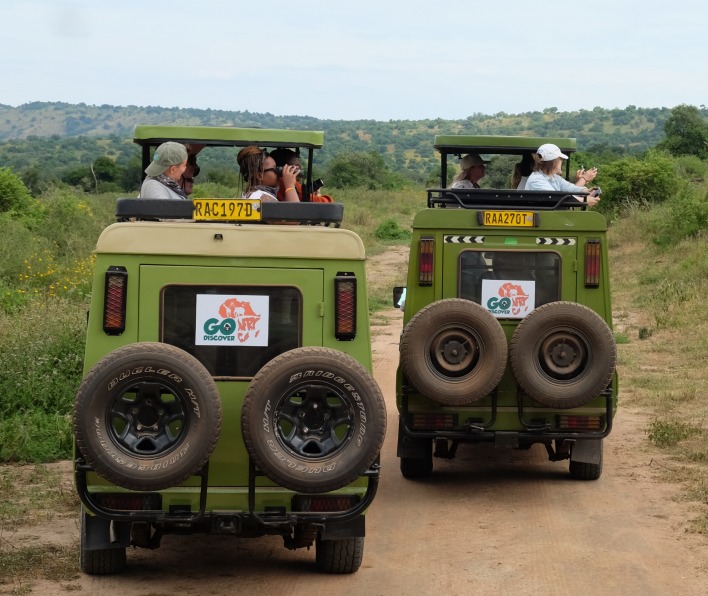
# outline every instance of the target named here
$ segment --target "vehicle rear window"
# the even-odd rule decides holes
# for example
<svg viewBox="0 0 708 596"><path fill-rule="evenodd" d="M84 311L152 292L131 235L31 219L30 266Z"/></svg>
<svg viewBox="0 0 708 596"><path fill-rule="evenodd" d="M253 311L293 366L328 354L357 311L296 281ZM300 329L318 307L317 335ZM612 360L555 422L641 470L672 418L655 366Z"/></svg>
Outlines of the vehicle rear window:
<svg viewBox="0 0 708 596"><path fill-rule="evenodd" d="M279 354L301 345L301 293L294 287L234 286L191 286L173 285L162 289L161 341L179 347L197 358L215 378L251 378L266 363Z"/></svg>
<svg viewBox="0 0 708 596"><path fill-rule="evenodd" d="M458 296L482 304L482 292L483 280L494 280L532 282L535 287L535 295L534 308L552 301L560 300L560 257L557 253L548 251L531 252L517 251L487 251L467 250L459 255Z"/></svg>

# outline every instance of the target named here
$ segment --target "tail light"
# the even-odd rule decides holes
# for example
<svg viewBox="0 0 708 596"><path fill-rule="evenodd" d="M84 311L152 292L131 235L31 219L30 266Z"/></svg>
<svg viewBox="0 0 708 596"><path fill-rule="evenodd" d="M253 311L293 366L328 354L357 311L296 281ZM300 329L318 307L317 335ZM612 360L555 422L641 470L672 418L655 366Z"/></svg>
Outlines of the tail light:
<svg viewBox="0 0 708 596"><path fill-rule="evenodd" d="M338 273L335 279L335 337L339 340L353 340L356 335L356 277L351 273Z"/></svg>
<svg viewBox="0 0 708 596"><path fill-rule="evenodd" d="M126 269L122 267L109 267L106 273L105 284L103 327L106 334L111 335L121 335L125 329L127 290L127 285L128 277Z"/></svg>
<svg viewBox="0 0 708 596"><path fill-rule="evenodd" d="M419 286L431 286L433 282L434 245L434 238L421 238L419 241L419 252L418 256L419 268Z"/></svg>
<svg viewBox="0 0 708 596"><path fill-rule="evenodd" d="M598 287L600 283L601 253L601 244L599 239L588 239L585 245L585 287Z"/></svg>
<svg viewBox="0 0 708 596"><path fill-rule="evenodd" d="M457 425L457 416L452 414L435 414L429 413L421 414L411 414L409 418L410 428L414 430L432 429L437 430L449 430L454 429Z"/></svg>
<svg viewBox="0 0 708 596"><path fill-rule="evenodd" d="M105 508L114 510L125 511L158 510L162 509L162 499L160 493L97 493L92 496L96 503Z"/></svg>
<svg viewBox="0 0 708 596"><path fill-rule="evenodd" d="M577 431L601 431L604 427L604 416L582 416L560 415L558 418L558 426L560 430Z"/></svg>
<svg viewBox="0 0 708 596"><path fill-rule="evenodd" d="M310 512L327 512L346 511L354 507L359 500L357 496L353 495L294 495L292 505L293 511Z"/></svg>

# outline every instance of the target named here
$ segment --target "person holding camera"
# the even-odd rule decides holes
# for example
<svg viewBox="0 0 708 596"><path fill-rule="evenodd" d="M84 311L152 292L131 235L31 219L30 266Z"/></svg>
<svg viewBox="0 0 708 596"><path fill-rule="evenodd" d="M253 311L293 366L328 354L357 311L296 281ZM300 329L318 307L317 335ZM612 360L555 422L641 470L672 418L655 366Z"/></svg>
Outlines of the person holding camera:
<svg viewBox="0 0 708 596"><path fill-rule="evenodd" d="M591 190L585 186L580 186L570 183L561 176L563 165L563 160L567 160L568 156L562 153L556 144L543 144L536 152L536 166L526 181L525 190L529 191L538 190L560 191L570 193L582 193L588 192L592 193L585 198L590 207L594 206L600 200L599 189L595 188ZM583 181L585 185L597 176L597 167L587 170L579 170L577 182Z"/></svg>
<svg viewBox="0 0 708 596"><path fill-rule="evenodd" d="M277 167L294 166L300 169L297 179L301 179L302 169L299 154L294 150L286 148L276 148L270 152L270 156L274 159ZM313 182L313 188L311 193L309 193L309 201L314 202L333 203L333 198L328 195L321 194L319 190L323 182L317 180ZM286 185L281 177L277 194L278 201L286 201L285 195ZM303 188L300 181L296 179L295 188L300 201L303 201ZM308 200L306 196L305 200Z"/></svg>
<svg viewBox="0 0 708 596"><path fill-rule="evenodd" d="M275 160L257 146L246 146L238 153L237 160L241 174L245 182L243 197L259 199L263 201L278 201L277 196L280 179L284 185L284 201L291 202L296 202L300 201L295 185L299 168L291 165L286 165L282 167L281 175L279 177Z"/></svg>

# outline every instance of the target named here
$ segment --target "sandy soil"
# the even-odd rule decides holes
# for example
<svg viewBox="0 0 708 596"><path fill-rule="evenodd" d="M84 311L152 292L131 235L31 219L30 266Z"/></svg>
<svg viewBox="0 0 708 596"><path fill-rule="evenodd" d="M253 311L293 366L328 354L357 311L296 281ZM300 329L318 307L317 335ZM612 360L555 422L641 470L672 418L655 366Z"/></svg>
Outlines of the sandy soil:
<svg viewBox="0 0 708 596"><path fill-rule="evenodd" d="M708 540L687 532L688 521L696 512L692 504L676 500L680 487L660 480L672 464L647 442L644 430L647 422L638 411L620 405L615 427L606 442L604 475L596 482L571 481L566 462L550 463L542 446L526 451L495 450L492 446L461 446L454 461L435 460L435 475L423 481L407 481L400 475L396 453L395 374L402 314L393 308L379 316L373 330L375 375L388 403L389 428L382 456L383 474L379 493L367 517L367 535L363 567L352 576L328 576L315 573L313 550L286 551L277 536L253 540L224 537L166 537L158 551L128 550L128 572L117 577L89 577L78 574L72 581L32 581L31 594L43 595L76 592L95 594L278 594L331 593L377 595L459 594L580 595L608 594L696 596L708 594ZM24 544L78 544L78 526L74 516L20 530L13 539ZM405 252L391 251L372 260L372 273L381 277L389 267L403 267ZM0 593L9 593L18 587L0 583ZM64 461L66 483L70 484L70 466Z"/></svg>

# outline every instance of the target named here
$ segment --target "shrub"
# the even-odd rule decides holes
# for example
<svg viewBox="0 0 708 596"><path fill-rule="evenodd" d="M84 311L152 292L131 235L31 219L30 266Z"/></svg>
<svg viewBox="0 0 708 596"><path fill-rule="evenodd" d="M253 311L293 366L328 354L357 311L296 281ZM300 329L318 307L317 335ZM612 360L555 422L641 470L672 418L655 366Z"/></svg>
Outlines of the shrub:
<svg viewBox="0 0 708 596"><path fill-rule="evenodd" d="M601 176L603 193L599 208L603 211L614 210L633 205L648 205L661 203L673 197L679 188L679 177L674 159L660 152L650 150L644 158L628 157L613 162L602 168Z"/></svg>
<svg viewBox="0 0 708 596"><path fill-rule="evenodd" d="M375 233L376 238L383 240L407 240L411 238L411 233L410 231L399 226L398 222L393 219L387 219L377 226Z"/></svg>
<svg viewBox="0 0 708 596"><path fill-rule="evenodd" d="M21 218L31 217L36 212L36 205L34 200L29 191L22 181L20 177L15 174L8 168L0 168L0 213L8 213Z"/></svg>
<svg viewBox="0 0 708 596"><path fill-rule="evenodd" d="M682 183L676 195L668 203L665 207L652 213L651 222L654 243L660 246L667 246L676 244L683 240L698 237L708 228L708 199L699 197L696 190L687 183Z"/></svg>

